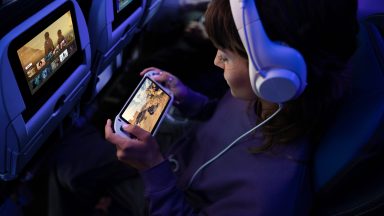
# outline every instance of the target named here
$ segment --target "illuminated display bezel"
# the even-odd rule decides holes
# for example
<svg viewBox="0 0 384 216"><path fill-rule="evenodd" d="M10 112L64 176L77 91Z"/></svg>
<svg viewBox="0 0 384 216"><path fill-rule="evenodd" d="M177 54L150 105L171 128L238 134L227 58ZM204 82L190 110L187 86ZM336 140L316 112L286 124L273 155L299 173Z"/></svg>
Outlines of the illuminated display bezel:
<svg viewBox="0 0 384 216"><path fill-rule="evenodd" d="M139 8L140 8L142 4L142 0L134 0L123 8L123 9L119 11L119 0L110 0L114 2L113 3L114 21L112 23L112 28L115 29L118 27L129 17Z"/></svg>

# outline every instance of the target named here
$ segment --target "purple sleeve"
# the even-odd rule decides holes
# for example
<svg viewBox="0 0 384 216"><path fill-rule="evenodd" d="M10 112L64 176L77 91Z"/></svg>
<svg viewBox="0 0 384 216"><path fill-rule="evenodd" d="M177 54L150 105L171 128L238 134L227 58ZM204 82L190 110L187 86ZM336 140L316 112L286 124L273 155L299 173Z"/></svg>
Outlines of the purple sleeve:
<svg viewBox="0 0 384 216"><path fill-rule="evenodd" d="M185 100L184 100L180 102L176 102L175 105L181 112L183 115L189 118L204 120L208 119L212 115L214 110L215 110L218 100L216 99L211 99L204 95L194 91L190 89L188 89L188 95Z"/></svg>
<svg viewBox="0 0 384 216"><path fill-rule="evenodd" d="M149 202L149 209L150 215L162 215L167 216L171 215L176 216L186 216L195 215L191 206L187 202L184 194L176 185L176 177L172 171L170 163L167 159L165 161L158 165L148 170L142 172L141 175L144 181L145 185L145 196Z"/></svg>

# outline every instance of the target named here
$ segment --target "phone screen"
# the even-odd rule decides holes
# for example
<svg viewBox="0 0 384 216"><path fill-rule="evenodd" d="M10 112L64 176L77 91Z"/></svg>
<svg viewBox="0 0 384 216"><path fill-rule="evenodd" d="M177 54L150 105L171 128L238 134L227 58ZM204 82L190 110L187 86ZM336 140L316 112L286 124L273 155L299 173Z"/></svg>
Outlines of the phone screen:
<svg viewBox="0 0 384 216"><path fill-rule="evenodd" d="M137 125L149 132L152 133L159 123L167 108L171 100L171 96L158 85L158 84L146 76L141 82L123 109L120 117L127 123Z"/></svg>

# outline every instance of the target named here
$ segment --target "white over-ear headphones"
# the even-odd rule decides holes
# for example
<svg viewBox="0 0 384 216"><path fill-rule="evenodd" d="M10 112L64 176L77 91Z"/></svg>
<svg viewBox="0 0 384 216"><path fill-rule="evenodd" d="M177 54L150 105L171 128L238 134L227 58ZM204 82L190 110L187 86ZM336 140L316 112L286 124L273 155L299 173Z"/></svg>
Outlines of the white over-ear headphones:
<svg viewBox="0 0 384 216"><path fill-rule="evenodd" d="M261 22L254 0L230 0L232 14L242 42L248 54L250 79L253 90L257 95L267 101L279 103L288 101L299 96L304 91L306 84L306 65L303 57L298 51L285 45L271 41L266 34Z"/></svg>

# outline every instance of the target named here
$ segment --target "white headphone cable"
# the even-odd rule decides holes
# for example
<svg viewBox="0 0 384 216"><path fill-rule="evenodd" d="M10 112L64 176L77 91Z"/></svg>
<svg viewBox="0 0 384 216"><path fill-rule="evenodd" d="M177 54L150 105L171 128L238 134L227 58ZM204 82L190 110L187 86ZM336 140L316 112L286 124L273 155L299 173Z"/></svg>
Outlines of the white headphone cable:
<svg viewBox="0 0 384 216"><path fill-rule="evenodd" d="M189 188L192 184L198 173L202 171L202 170L213 162L221 156L237 143L240 140L249 134L265 124L274 117L282 110L283 106L280 102L278 105L279 106L277 110L270 116L266 119L251 129L240 136L225 148L223 150L199 167L192 176L188 184L187 188Z"/></svg>

